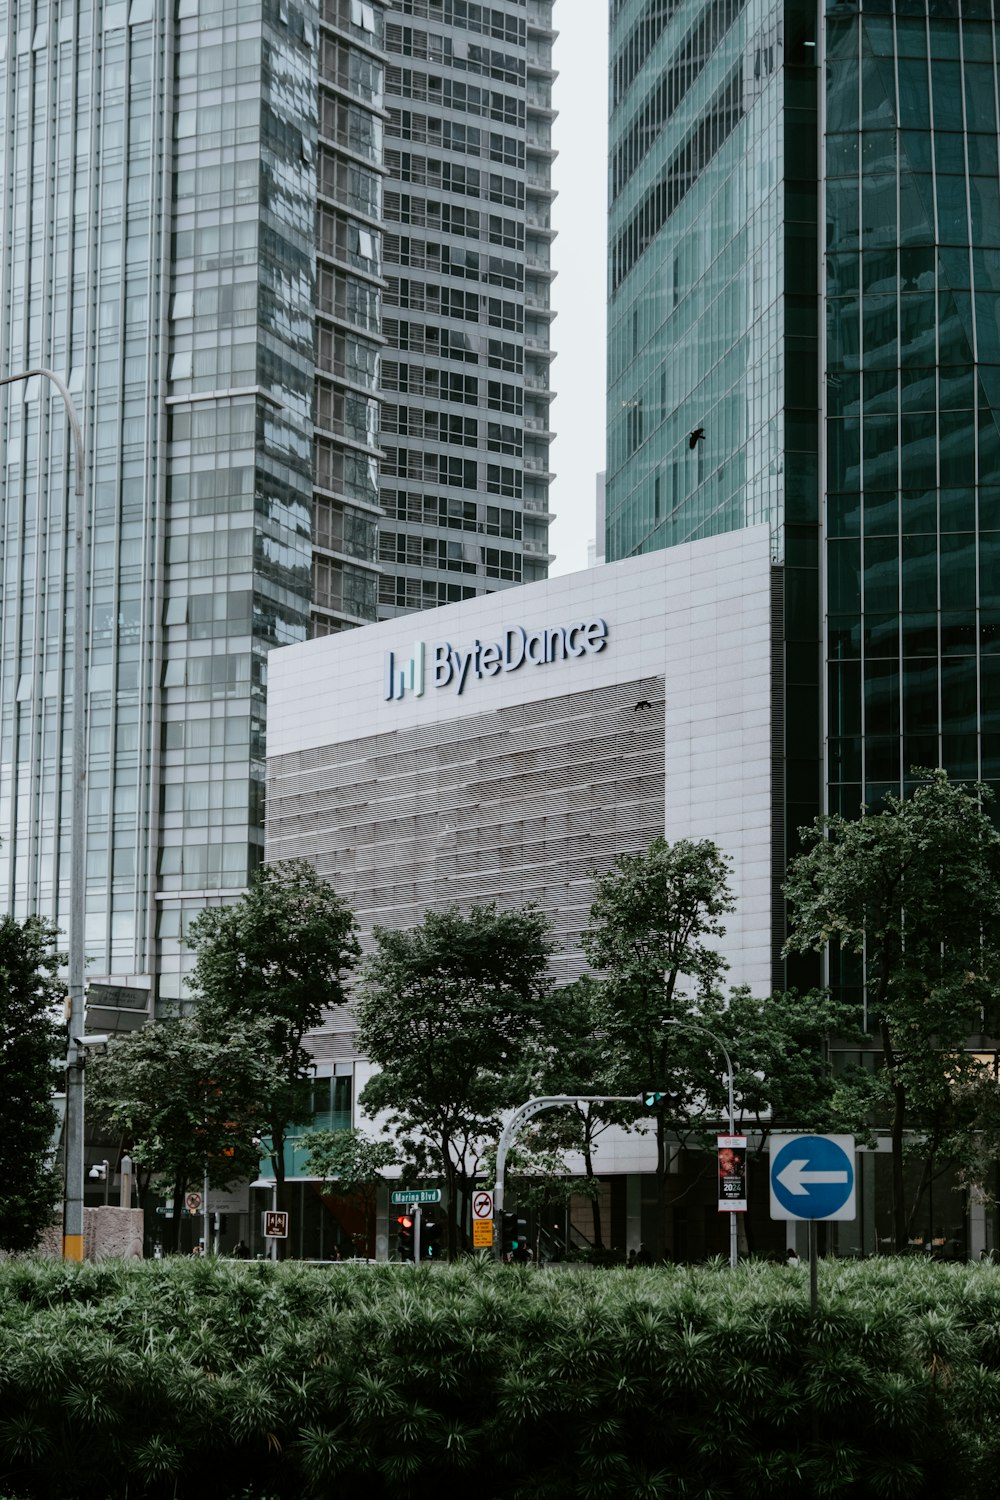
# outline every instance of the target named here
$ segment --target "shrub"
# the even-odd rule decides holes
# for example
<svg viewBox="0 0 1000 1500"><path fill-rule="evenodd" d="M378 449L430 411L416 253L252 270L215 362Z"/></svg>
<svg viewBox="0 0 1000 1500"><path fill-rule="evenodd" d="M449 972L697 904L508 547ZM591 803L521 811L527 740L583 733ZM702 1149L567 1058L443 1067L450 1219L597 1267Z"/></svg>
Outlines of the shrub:
<svg viewBox="0 0 1000 1500"><path fill-rule="evenodd" d="M759 1264L622 1271L542 1271L470 1261L451 1267L321 1267L208 1261L72 1267L34 1261L0 1266L0 1493L14 1500L157 1499L209 1489L222 1500L279 1500L353 1490L375 1499L476 1490L504 1500L616 1500L636 1496L716 1500L811 1496L991 1496L1000 1451L1000 1269L891 1262L822 1265L820 1311L810 1315L806 1271Z"/></svg>

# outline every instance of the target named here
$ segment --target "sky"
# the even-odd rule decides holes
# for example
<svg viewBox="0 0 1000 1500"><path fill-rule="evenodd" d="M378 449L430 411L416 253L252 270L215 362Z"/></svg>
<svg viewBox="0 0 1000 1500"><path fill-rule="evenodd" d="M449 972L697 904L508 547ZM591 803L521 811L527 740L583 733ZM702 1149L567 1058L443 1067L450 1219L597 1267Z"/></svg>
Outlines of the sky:
<svg viewBox="0 0 1000 1500"><path fill-rule="evenodd" d="M558 274L551 289L552 304L557 312L550 337L557 354L552 370L552 429L557 435L551 447L551 465L557 476L550 488L550 508L558 515L550 530L550 550L556 554L550 576L576 571L587 566L587 544L595 536L595 483L597 473L605 467L607 114L608 0L556 0L553 23L560 33L553 48L553 65L560 73L553 86L553 106L560 112L553 126L553 144L559 153L553 165L553 185L558 193L552 208L552 221L558 232L552 248L552 262Z"/></svg>

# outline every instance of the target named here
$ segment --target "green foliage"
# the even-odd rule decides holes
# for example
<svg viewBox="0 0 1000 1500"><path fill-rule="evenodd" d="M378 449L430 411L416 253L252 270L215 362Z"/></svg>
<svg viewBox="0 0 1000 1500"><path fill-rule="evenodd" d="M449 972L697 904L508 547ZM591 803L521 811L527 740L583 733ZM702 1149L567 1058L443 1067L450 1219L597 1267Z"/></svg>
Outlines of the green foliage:
<svg viewBox="0 0 1000 1500"><path fill-rule="evenodd" d="M153 1172L164 1175L179 1197L190 1182L201 1183L206 1171L213 1187L224 1187L238 1178L257 1175L260 1154L254 1138L266 1127L260 1103L272 1081L267 1034L258 1022L218 1040L205 1035L200 1017L165 1020L111 1041L106 1052L88 1064L88 1115L128 1142L135 1163L147 1179Z"/></svg>
<svg viewBox="0 0 1000 1500"><path fill-rule="evenodd" d="M300 1137L300 1144L307 1154L304 1165L307 1175L320 1179L326 1186L335 1185L348 1194L367 1187L384 1175L387 1168L398 1165L398 1154L388 1141L372 1139L356 1128L334 1131L309 1130Z"/></svg>
<svg viewBox="0 0 1000 1500"><path fill-rule="evenodd" d="M601 984L591 976L585 976L559 990L554 997L554 1013L537 1060L535 1073L529 1093L538 1095L592 1095L616 1093L615 1055L600 1021ZM566 1178L534 1184L527 1198L519 1189L515 1199L523 1208L564 1201L567 1193L582 1193L591 1198L594 1249L603 1250L603 1232L595 1158L601 1135L614 1123L627 1123L633 1115L627 1106L580 1101L573 1105L537 1116L529 1135L521 1134L522 1147L530 1140L543 1152L575 1151L582 1154L586 1176L581 1183Z"/></svg>
<svg viewBox="0 0 1000 1500"><path fill-rule="evenodd" d="M192 924L187 941L197 955L190 986L202 1005L227 1020L266 1020L271 1028L275 1054L292 1054L304 1034L319 1024L327 1008L345 1003L345 979L360 954L354 918L346 904L306 861L292 860L259 867L244 897L228 906L206 908Z"/></svg>
<svg viewBox="0 0 1000 1500"><path fill-rule="evenodd" d="M719 918L734 907L728 888L728 861L712 842L656 839L643 854L618 856L609 872L598 879L590 927L584 938L585 952L594 967L616 977L627 975L652 981L660 976L667 1004L683 978L699 993L709 993L717 987L727 965L708 940L725 932Z"/></svg>
<svg viewBox="0 0 1000 1500"><path fill-rule="evenodd" d="M618 1085L616 1092L636 1093L649 1087L673 1096L673 1124L688 1122L707 1105L717 1111L719 1067L704 1039L696 1037L697 1024L712 1026L724 1010L719 988L726 966L713 941L725 931L719 916L733 907L727 885L727 863L713 843L655 840L642 855L618 857L609 873L599 879L584 947L589 961L606 975L594 1001L594 1016L614 1063L611 1081Z"/></svg>
<svg viewBox="0 0 1000 1500"><path fill-rule="evenodd" d="M204 1034L222 1042L243 1027L258 1026L266 1039L266 1054L273 1064L268 1086L258 1100L265 1122L281 1207L285 1207L284 1148L289 1126L309 1120L312 1057L304 1045L305 1036L319 1025L327 1009L344 1004L346 979L360 953L354 918L348 906L305 860L290 860L260 867L244 895L232 905L206 908L193 923L187 940L197 956L191 979L192 992L199 1001L198 1023Z"/></svg>
<svg viewBox="0 0 1000 1500"><path fill-rule="evenodd" d="M728 862L712 842L656 839L643 854L617 857L610 871L597 879L590 925L582 940L589 962L605 975L594 1010L598 1026L615 1061L613 1093L632 1094L651 1088L666 1095L656 1114L658 1216L657 1253L666 1249L668 1174L676 1139L706 1144L725 1103L718 1052L703 1029L715 1030L724 1008L719 989L727 966L715 942L725 931L720 918L734 907L728 888Z"/></svg>
<svg viewBox="0 0 1000 1500"><path fill-rule="evenodd" d="M411 1500L487 1484L493 1500L584 1500L651 1495L771 1500L780 1495L992 1498L1000 1450L1000 1269L914 1262L820 1263L820 1312L810 1315L807 1272L746 1262L735 1273L716 1267L602 1273L523 1270L473 1260L451 1268L319 1267L222 1262L82 1266L32 1262L0 1266L0 1494L41 1500L98 1500L135 1494L159 1500L205 1488L223 1500L311 1500L342 1492Z"/></svg>
<svg viewBox="0 0 1000 1500"><path fill-rule="evenodd" d="M377 1201L377 1184L388 1168L399 1164L397 1149L387 1141L374 1139L354 1128L334 1131L316 1130L305 1132L300 1138L300 1144L307 1153L303 1167L307 1174L321 1180L326 1190L354 1200L365 1226L363 1244L358 1245L359 1253L367 1255L373 1232Z"/></svg>
<svg viewBox="0 0 1000 1500"><path fill-rule="evenodd" d="M860 1009L821 991L800 995L792 991L757 998L746 987L732 990L725 1013L719 1019L717 1029L733 1058L738 1126L755 1131L763 1150L771 1130L825 1132L848 1128L865 1137L871 1075L857 1067L834 1073L829 1050L832 1040L859 1045L863 1039Z"/></svg>
<svg viewBox="0 0 1000 1500"><path fill-rule="evenodd" d="M56 1118L51 1098L58 1078L51 1064L64 1052L65 1038L53 1015L65 994L56 976L61 956L56 952L57 928L35 916L20 922L6 914L0 920L0 1205L0 1250L15 1251L29 1250L50 1221L59 1193L59 1181L49 1157Z"/></svg>
<svg viewBox="0 0 1000 1500"><path fill-rule="evenodd" d="M981 1184L1000 1157L1000 1137L993 1128L1000 1113L997 1091L965 1044L973 1034L996 1031L996 977L1000 963L1000 836L983 809L990 790L952 785L944 771L919 772L916 789L908 799L886 796L883 810L850 822L839 817L821 819L802 833L808 849L790 864L786 886L791 912L789 951L822 950L828 943L861 968L870 1025L879 1038L882 1067L874 1082L874 1102L890 1125L894 1153L893 1202L896 1248L904 1248L908 1235L902 1165L906 1140L928 1163L923 1183L939 1168L955 1163L973 1183Z"/></svg>
<svg viewBox="0 0 1000 1500"><path fill-rule="evenodd" d="M428 913L418 927L404 931L375 928L376 950L369 961L356 1010L359 1050L381 1068L362 1091L361 1102L371 1115L384 1110L416 1174L444 1178L447 1190L450 1251L455 1252L475 1174L483 1144L499 1135L501 1111L527 1099L535 1050L546 1035L554 1010L547 964L552 949L547 919L533 906L503 912L494 905L481 905L464 912L457 908Z"/></svg>

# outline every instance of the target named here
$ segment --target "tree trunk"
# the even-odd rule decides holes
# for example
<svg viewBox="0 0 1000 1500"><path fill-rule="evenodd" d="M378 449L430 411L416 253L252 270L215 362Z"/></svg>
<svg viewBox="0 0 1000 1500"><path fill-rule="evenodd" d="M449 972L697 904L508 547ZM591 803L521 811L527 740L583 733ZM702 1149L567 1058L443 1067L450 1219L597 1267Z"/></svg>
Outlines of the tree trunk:
<svg viewBox="0 0 1000 1500"><path fill-rule="evenodd" d="M596 1250L603 1250L601 1209L598 1194L594 1193L591 1198L592 1209L593 1247ZM585 1165L585 1174L588 1180L594 1182L596 1174L593 1167L591 1143L587 1137L584 1146L583 1154Z"/></svg>
<svg viewBox="0 0 1000 1500"><path fill-rule="evenodd" d="M463 1172L461 1176L460 1203L460 1209L458 1229L462 1252L467 1253L471 1248L466 1227L471 1217L471 1208L470 1203L472 1191L472 1184L467 1174Z"/></svg>
<svg viewBox="0 0 1000 1500"><path fill-rule="evenodd" d="M456 1260L459 1254L458 1231L457 1176L452 1160L449 1140L442 1140L442 1157L445 1167L445 1179L447 1195L447 1221L448 1233L447 1256L449 1262Z"/></svg>
<svg viewBox="0 0 1000 1500"><path fill-rule="evenodd" d="M931 1180L933 1168L933 1155L928 1155L924 1160L916 1194L907 1217L907 1243L914 1238L914 1231L918 1214L928 1186ZM933 1222L930 1227L932 1238L934 1233Z"/></svg>
<svg viewBox="0 0 1000 1500"><path fill-rule="evenodd" d="M891 1127L892 1177L892 1191L891 1195L893 1238L896 1254L906 1251L908 1242L906 1208L904 1197L903 1146L906 1104L906 1091L902 1084L892 1082L893 1110ZM885 1064L890 1071L895 1067L894 1051L888 1025L883 1019L880 1026Z"/></svg>

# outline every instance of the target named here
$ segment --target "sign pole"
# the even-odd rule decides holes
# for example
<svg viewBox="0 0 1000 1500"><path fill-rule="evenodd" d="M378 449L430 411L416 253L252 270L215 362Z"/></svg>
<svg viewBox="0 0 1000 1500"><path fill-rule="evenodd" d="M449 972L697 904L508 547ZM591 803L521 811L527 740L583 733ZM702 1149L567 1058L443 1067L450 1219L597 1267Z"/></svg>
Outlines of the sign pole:
<svg viewBox="0 0 1000 1500"><path fill-rule="evenodd" d="M421 1205L418 1203L413 1206L414 1228L414 1264L419 1266L421 1253L421 1216L422 1212Z"/></svg>
<svg viewBox="0 0 1000 1500"><path fill-rule="evenodd" d="M807 1223L810 1278L810 1309L814 1315L818 1309L818 1222L850 1221L856 1218L855 1137L843 1135L802 1135L798 1136L772 1136L770 1144L770 1194L772 1219Z"/></svg>

